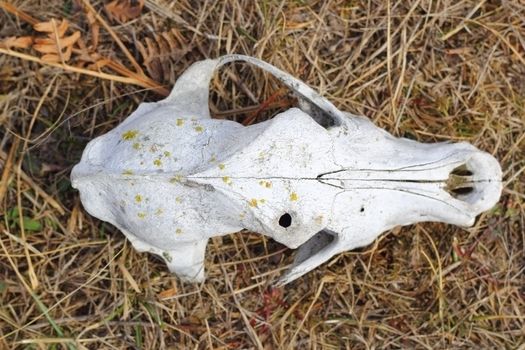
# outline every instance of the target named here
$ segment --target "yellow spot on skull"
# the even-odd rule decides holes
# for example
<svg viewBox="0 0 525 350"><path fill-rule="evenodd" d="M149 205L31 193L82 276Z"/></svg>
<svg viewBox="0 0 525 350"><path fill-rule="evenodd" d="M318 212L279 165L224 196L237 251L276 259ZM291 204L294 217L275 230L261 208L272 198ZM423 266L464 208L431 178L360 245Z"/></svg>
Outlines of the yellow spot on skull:
<svg viewBox="0 0 525 350"><path fill-rule="evenodd" d="M124 175L128 176L133 175L133 171L129 169L127 169L123 171L122 174L123 175Z"/></svg>
<svg viewBox="0 0 525 350"><path fill-rule="evenodd" d="M182 234L182 229L178 228L176 230L176 234L178 235Z"/></svg>
<svg viewBox="0 0 525 350"><path fill-rule="evenodd" d="M135 142L134 144L133 142L133 146L132 144L133 149L138 150L141 148L141 144L137 142Z"/></svg>
<svg viewBox="0 0 525 350"><path fill-rule="evenodd" d="M128 141L134 139L138 134L138 130L128 130L122 134L122 139Z"/></svg>
<svg viewBox="0 0 525 350"><path fill-rule="evenodd" d="M252 207L256 207L258 206L258 202L257 199L254 198L249 201L249 206Z"/></svg>
<svg viewBox="0 0 525 350"><path fill-rule="evenodd" d="M182 199L181 198L177 196L175 199L175 200L177 203L181 203L182 201Z"/></svg>
<svg viewBox="0 0 525 350"><path fill-rule="evenodd" d="M166 151L163 153L165 157L170 157L171 156L171 152L167 151Z"/></svg>
<svg viewBox="0 0 525 350"><path fill-rule="evenodd" d="M153 163L154 163L154 165L158 167L162 166L162 161L159 159L155 159Z"/></svg>
<svg viewBox="0 0 525 350"><path fill-rule="evenodd" d="M297 201L298 199L298 195L294 192L293 191L290 195L290 201Z"/></svg>
<svg viewBox="0 0 525 350"><path fill-rule="evenodd" d="M261 180L259 183L261 186L268 188L271 188L272 187L272 183L268 181Z"/></svg>
<svg viewBox="0 0 525 350"><path fill-rule="evenodd" d="M203 127L199 125L199 126L194 127L194 130L199 133L203 132L204 128Z"/></svg>
<svg viewBox="0 0 525 350"><path fill-rule="evenodd" d="M141 195L139 194L137 194L134 198L136 203L138 203L142 202L142 198L143 199Z"/></svg>
<svg viewBox="0 0 525 350"><path fill-rule="evenodd" d="M221 163L221 164L218 165L218 166L220 170L224 170L225 169L225 165Z"/></svg>
<svg viewBox="0 0 525 350"><path fill-rule="evenodd" d="M180 127L184 125L184 119L178 118L176 122L176 125Z"/></svg>
<svg viewBox="0 0 525 350"><path fill-rule="evenodd" d="M159 216L163 214L164 210L162 208L158 208L155 212L155 215Z"/></svg>
<svg viewBox="0 0 525 350"><path fill-rule="evenodd" d="M162 254L166 261L171 262L172 262L172 257L168 252L164 251Z"/></svg>
<svg viewBox="0 0 525 350"><path fill-rule="evenodd" d="M266 201L265 199L260 199L260 201L259 199L260 203L264 204Z"/></svg>
<svg viewBox="0 0 525 350"><path fill-rule="evenodd" d="M231 184L231 180L229 176L225 176L223 177L222 178L223 182L227 184Z"/></svg>
<svg viewBox="0 0 525 350"><path fill-rule="evenodd" d="M136 215L141 219L144 219L146 217L146 213L142 212L140 212Z"/></svg>
<svg viewBox="0 0 525 350"><path fill-rule="evenodd" d="M176 175L176 176L171 178L169 181L169 182L173 184L176 183L180 183L182 179L182 176L180 175Z"/></svg>
<svg viewBox="0 0 525 350"><path fill-rule="evenodd" d="M210 162L215 162L216 160L216 156L214 155L212 155L211 159L210 157Z"/></svg>

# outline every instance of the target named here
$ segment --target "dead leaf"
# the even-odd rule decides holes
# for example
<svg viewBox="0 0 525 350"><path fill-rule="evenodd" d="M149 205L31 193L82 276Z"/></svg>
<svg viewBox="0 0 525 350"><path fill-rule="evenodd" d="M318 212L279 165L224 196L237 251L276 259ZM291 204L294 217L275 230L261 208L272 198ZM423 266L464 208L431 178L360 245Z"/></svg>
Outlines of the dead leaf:
<svg viewBox="0 0 525 350"><path fill-rule="evenodd" d="M141 13L144 6L144 0L139 0L135 1L129 0L115 0L105 5L105 9L108 15L111 20L115 20L121 23L124 23L132 19L139 17Z"/></svg>
<svg viewBox="0 0 525 350"><path fill-rule="evenodd" d="M69 25L68 21L64 19L57 25L56 21L53 18L51 21L45 22L41 22L34 25L33 27L36 31L48 33L55 33L55 29L57 32L59 37L62 37L68 29Z"/></svg>
<svg viewBox="0 0 525 350"><path fill-rule="evenodd" d="M99 40L100 25L98 23L93 13L89 11L86 11L86 14L88 22L90 26L92 37L92 43L93 45L92 50L96 50Z"/></svg>
<svg viewBox="0 0 525 350"><path fill-rule="evenodd" d="M158 297L162 300L162 299L166 299L171 298L178 295L178 291L176 287L174 287L162 291L158 293Z"/></svg>
<svg viewBox="0 0 525 350"><path fill-rule="evenodd" d="M67 37L59 38L58 45L56 40L47 38L37 38L33 47L36 51L43 53L58 53L58 47L63 48L69 47L73 45L80 37L80 32L78 31Z"/></svg>
<svg viewBox="0 0 525 350"><path fill-rule="evenodd" d="M24 36L20 37L8 37L2 40L0 40L0 47L11 49L12 48L17 48L24 49L28 48L32 45L33 41L33 37L29 36Z"/></svg>
<svg viewBox="0 0 525 350"><path fill-rule="evenodd" d="M46 62L58 63L62 62L64 63L70 60L73 50L73 46L79 39L81 35L79 31L75 31L72 35L66 36L65 35L69 27L68 21L64 19L59 23L53 19L52 21L38 23L34 25L34 30L47 34L47 37L35 39L33 47L35 50L44 55L40 58Z"/></svg>
<svg viewBox="0 0 525 350"><path fill-rule="evenodd" d="M143 64L146 68L149 74L154 80L159 82L174 83L175 78L174 73L177 70L172 66L189 51L188 43L177 30L174 28L169 31L155 34L153 38L145 38L145 47L141 42L137 42L137 47L143 59Z"/></svg>

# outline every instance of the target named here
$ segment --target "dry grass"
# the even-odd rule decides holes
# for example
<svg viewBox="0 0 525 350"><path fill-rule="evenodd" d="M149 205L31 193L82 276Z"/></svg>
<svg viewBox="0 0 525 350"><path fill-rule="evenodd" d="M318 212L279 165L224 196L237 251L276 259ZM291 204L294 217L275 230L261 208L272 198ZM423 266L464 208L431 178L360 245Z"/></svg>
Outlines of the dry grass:
<svg viewBox="0 0 525 350"><path fill-rule="evenodd" d="M33 49L13 49L24 55L0 54L0 218L0 348L59 349L314 348L318 349L419 348L473 348L524 349L525 336L525 4L521 1L289 1L176 1L147 0L139 16L121 24L109 20L100 1L90 1L106 25L89 20L76 2L17 0L14 6L39 21L66 18L88 44L97 35L96 53L128 68L128 72L104 66L92 75L73 73L61 62L49 66L24 56L39 57ZM246 232L212 240L207 253L207 281L201 285L182 284L167 271L164 263L147 254L138 254L116 229L85 214L68 176L87 141L112 129L144 101L160 100L160 94L135 86L156 87L145 75L162 68L157 77L167 89L187 66L198 60L227 53L242 53L260 57L308 82L343 110L366 115L393 134L425 141L466 140L498 157L504 170L505 189L500 203L468 229L429 222L392 231L364 250L345 253L290 285L277 289L271 287L294 252L258 235ZM293 103L281 86L258 71L237 64L221 71L214 83L211 108L216 115L250 123L262 120ZM158 62L144 60L138 47L156 34L175 30L181 47L160 56ZM0 38L37 35L24 17L0 10ZM87 68L74 52L69 66ZM131 80L112 79L117 75Z"/></svg>

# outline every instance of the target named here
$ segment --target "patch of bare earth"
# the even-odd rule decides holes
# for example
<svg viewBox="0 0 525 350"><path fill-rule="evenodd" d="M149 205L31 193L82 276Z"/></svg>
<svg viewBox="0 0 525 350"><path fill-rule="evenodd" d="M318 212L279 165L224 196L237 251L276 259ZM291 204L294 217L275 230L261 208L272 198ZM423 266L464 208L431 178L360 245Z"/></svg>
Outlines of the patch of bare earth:
<svg viewBox="0 0 525 350"><path fill-rule="evenodd" d="M318 349L429 348L466 348L523 349L525 325L525 4L520 1L248 1L171 1L159 0L106 2L90 0L45 1L13 0L0 4L0 349L164 349L311 348ZM119 231L85 213L68 175L89 140L114 128L143 101L159 101L186 67L198 60L228 53L241 53L259 57L307 82L343 110L367 116L393 134L423 141L468 141L498 157L504 170L504 193L498 206L479 217L472 229L428 223L393 230L365 249L345 253L282 289L271 287L293 256L293 251L253 233L245 232L211 240L206 257L207 281L201 285L183 284L167 271L165 264L148 254L137 254ZM255 68L232 64L219 72L212 86L211 109L215 116L249 124L264 120L296 103L286 89Z"/></svg>

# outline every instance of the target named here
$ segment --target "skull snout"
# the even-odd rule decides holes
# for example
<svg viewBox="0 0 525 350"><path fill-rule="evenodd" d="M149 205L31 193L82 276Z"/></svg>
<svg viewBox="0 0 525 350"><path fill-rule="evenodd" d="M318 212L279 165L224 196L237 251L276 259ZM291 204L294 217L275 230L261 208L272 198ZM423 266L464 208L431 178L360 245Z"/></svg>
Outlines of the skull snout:
<svg viewBox="0 0 525 350"><path fill-rule="evenodd" d="M502 188L501 178L502 174L499 164L494 157L487 153L479 151L474 151L466 156L464 163L455 167L450 173L445 188L449 194L457 200L467 203L476 216L481 212L489 209L496 204L499 199Z"/></svg>

